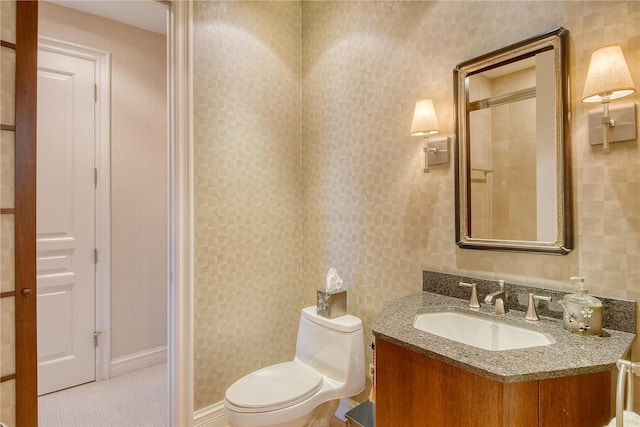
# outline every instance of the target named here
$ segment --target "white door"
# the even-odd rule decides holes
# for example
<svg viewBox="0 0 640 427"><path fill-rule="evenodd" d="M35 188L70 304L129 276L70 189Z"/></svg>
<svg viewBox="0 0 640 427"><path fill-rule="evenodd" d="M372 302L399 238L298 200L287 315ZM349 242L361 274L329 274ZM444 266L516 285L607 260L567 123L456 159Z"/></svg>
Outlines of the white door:
<svg viewBox="0 0 640 427"><path fill-rule="evenodd" d="M95 62L40 50L38 56L37 236L37 297L38 391L39 395L95 380L95 350L94 346L95 314L95 194L94 173L95 161L94 126L94 96Z"/></svg>

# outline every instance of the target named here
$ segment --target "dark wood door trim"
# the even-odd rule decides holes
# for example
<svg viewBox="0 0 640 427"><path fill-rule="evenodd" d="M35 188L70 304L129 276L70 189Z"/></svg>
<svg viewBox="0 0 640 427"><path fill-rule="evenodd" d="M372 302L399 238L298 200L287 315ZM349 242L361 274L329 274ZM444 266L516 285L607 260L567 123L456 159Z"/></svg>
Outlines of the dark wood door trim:
<svg viewBox="0 0 640 427"><path fill-rule="evenodd" d="M15 187L15 287L16 294L15 307L16 343L16 422L19 427L37 427L38 421L37 392L37 342L36 319L36 140L37 118L37 51L38 29L38 1L19 0L17 4L16 27L16 73L15 106L16 110Z"/></svg>
<svg viewBox="0 0 640 427"><path fill-rule="evenodd" d="M1 47L9 48L10 49L14 49L15 51L16 46L15 44L4 40L3 39L0 43Z"/></svg>
<svg viewBox="0 0 640 427"><path fill-rule="evenodd" d="M0 377L0 383L8 381L15 380L16 376L15 374L11 374L4 376Z"/></svg>

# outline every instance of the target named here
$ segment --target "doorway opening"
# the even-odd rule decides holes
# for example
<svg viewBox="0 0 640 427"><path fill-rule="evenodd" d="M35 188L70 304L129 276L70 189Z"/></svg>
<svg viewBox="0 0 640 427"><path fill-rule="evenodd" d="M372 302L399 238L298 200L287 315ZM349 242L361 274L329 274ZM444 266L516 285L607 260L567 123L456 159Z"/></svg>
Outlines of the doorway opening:
<svg viewBox="0 0 640 427"><path fill-rule="evenodd" d="M53 280L53 291L45 296L47 303L42 303L40 277L38 283L38 335L39 365L48 365L58 372L53 362L56 358L65 362L79 357L68 350L80 342L96 349L89 356L93 378L85 376L73 383L43 387L39 394L130 373L167 362L168 272L169 154L167 128L167 68L167 5L150 1L126 2L134 7L152 7L161 10L160 14L123 11L125 16L160 17L164 34L116 21L117 17L105 15L105 5L122 14L124 3L96 2L40 2L39 31L45 44L67 45L67 53L60 48L56 54L68 58L70 51L94 51L99 59L83 58L84 63L93 61L96 81L92 89L96 111L93 131L94 151L78 174L91 168L91 183L97 190L88 205L93 205L92 230L88 232L90 255L66 248L52 248L53 253L38 260L38 267L52 267L43 277ZM64 269L79 262L71 254L93 265L95 282L90 300L78 303L70 290L80 288L80 283L61 283L76 274ZM95 310L85 315L91 323L66 315L61 323L69 330L52 339L50 319L60 319L59 313L85 311ZM52 67L44 67L57 84L50 85L56 93L56 85L77 90L77 84L66 85L55 79ZM74 147L90 144L85 138L70 138ZM73 183L79 182L65 169L64 178ZM52 232L43 226L46 235L62 235L58 230ZM44 212L37 217L45 222L51 216ZM69 217L78 218L80 214L60 216L60 222ZM66 76L76 76L76 71L67 71ZM67 132L74 127L64 121ZM95 10L76 10L96 6ZM87 119L78 124L86 128ZM90 198L77 196L75 201ZM111 107L100 103L108 100ZM48 192L43 197L55 198Z"/></svg>
<svg viewBox="0 0 640 427"><path fill-rule="evenodd" d="M168 319L169 426L187 426L193 423L193 303L192 239L193 233L192 182L192 151L193 141L192 108L192 2L163 1L170 10L168 18L169 96L168 145L169 155L169 228ZM15 194L15 234L23 238L15 238L15 265L21 267L15 272L16 294L15 318L16 352L21 357L16 360L15 388L16 422L21 425L35 427L38 423L37 397L36 308L35 299L36 253L36 202L36 94L33 89L37 86L38 1L22 1L16 5L16 56L22 60L16 62L16 92L20 91L24 96L16 97L16 127L15 186L21 190Z"/></svg>

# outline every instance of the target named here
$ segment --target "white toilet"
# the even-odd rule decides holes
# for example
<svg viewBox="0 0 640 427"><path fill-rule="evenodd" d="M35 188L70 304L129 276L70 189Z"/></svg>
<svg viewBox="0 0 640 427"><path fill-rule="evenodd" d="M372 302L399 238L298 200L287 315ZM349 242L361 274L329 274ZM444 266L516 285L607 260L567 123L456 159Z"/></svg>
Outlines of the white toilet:
<svg viewBox="0 0 640 427"><path fill-rule="evenodd" d="M327 427L339 403L339 399L356 395L364 390L365 380L364 338L361 319L348 314L331 320L317 315L316 306L302 309L299 324L295 360L263 368L249 374L235 382L226 390L224 411L229 427Z"/></svg>

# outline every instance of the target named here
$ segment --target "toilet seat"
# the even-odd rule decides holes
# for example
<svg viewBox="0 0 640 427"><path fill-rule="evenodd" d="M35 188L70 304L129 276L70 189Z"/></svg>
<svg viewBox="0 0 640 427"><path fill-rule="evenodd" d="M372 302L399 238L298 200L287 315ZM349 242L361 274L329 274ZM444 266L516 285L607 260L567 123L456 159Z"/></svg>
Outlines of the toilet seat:
<svg viewBox="0 0 640 427"><path fill-rule="evenodd" d="M266 367L253 372L240 379L228 388L225 395L225 400L238 412L250 413L272 411L292 406L300 403L319 391L323 385L323 376L318 371L303 363L295 360Z"/></svg>

